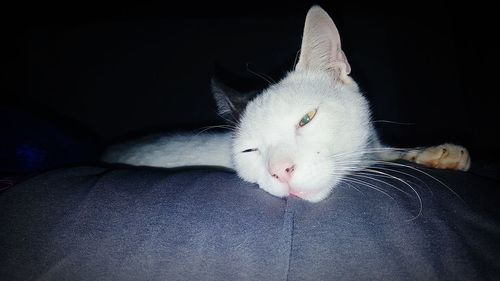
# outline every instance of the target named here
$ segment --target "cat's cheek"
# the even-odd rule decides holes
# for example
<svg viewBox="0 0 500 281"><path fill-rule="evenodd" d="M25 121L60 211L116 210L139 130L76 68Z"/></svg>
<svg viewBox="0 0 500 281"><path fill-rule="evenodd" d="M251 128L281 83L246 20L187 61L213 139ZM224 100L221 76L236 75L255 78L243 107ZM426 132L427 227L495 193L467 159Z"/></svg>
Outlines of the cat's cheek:
<svg viewBox="0 0 500 281"><path fill-rule="evenodd" d="M338 180L335 178L329 178L322 181L316 181L314 184L311 180L306 184L298 185L301 183L297 183L298 189L294 193L294 195L303 199L310 202L315 203L323 200L327 198L330 194L334 187L338 184Z"/></svg>
<svg viewBox="0 0 500 281"><path fill-rule="evenodd" d="M315 166L314 169L303 170L301 174L297 174L297 177L291 183L292 189L294 189L293 194L296 196L313 203L323 200L328 197L332 190L338 183L339 179L335 176L332 176L327 167L319 167ZM324 170L324 172L320 171Z"/></svg>
<svg viewBox="0 0 500 281"><path fill-rule="evenodd" d="M270 194L281 198L289 195L289 191L287 187L272 178L268 179L269 178L263 178L258 181L259 187Z"/></svg>
<svg viewBox="0 0 500 281"><path fill-rule="evenodd" d="M254 183L258 183L259 175L257 171L259 171L258 160L256 159L241 159L235 158L233 163L236 171L239 177L248 182Z"/></svg>
<svg viewBox="0 0 500 281"><path fill-rule="evenodd" d="M324 165L324 161L315 159L308 159L308 161L303 161L298 164L299 168L296 169L295 174L290 186L295 187L301 191L316 191L331 187L335 182L335 177L332 173L332 165L328 164Z"/></svg>
<svg viewBox="0 0 500 281"><path fill-rule="evenodd" d="M257 178L254 174L250 172L245 169L238 169L237 167L236 171L239 177L245 181L248 182L253 183L257 183Z"/></svg>

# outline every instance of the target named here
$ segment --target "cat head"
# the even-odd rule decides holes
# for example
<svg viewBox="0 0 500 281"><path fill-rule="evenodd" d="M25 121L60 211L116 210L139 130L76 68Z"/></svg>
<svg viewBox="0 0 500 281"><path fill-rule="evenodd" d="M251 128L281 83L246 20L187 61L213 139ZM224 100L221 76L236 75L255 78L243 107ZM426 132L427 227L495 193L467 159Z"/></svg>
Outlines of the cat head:
<svg viewBox="0 0 500 281"><path fill-rule="evenodd" d="M261 188L273 195L281 197L294 195L312 202L317 202L327 197L334 186L362 160L363 154L359 152L364 150L369 144L372 132L370 122L370 113L368 104L360 92L356 83L349 75L351 68L341 47L339 34L333 21L324 10L314 5L309 11L306 17L300 56L294 70L288 73L282 80L266 89L256 96L250 95L245 98L223 85L214 81L212 85L220 114L235 118L239 121L233 137L233 158L234 166L239 176L246 181L257 183Z"/></svg>

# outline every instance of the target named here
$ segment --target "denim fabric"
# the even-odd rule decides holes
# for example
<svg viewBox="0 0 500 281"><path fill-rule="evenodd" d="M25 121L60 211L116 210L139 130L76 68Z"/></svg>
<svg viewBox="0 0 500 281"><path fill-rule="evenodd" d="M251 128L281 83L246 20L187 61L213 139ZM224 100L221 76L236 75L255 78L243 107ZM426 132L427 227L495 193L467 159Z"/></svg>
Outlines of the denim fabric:
<svg viewBox="0 0 500 281"><path fill-rule="evenodd" d="M314 204L292 197L282 199L271 196L254 185L242 181L233 173L209 169L173 170L134 168L77 167L56 170L36 176L0 193L0 280L7 280L500 280L500 219L498 181L470 173L422 169L455 190L457 195L436 180L409 168L393 168L384 171L396 177L358 178L366 181L339 185L327 200ZM422 205L414 192L412 188L419 193Z"/></svg>

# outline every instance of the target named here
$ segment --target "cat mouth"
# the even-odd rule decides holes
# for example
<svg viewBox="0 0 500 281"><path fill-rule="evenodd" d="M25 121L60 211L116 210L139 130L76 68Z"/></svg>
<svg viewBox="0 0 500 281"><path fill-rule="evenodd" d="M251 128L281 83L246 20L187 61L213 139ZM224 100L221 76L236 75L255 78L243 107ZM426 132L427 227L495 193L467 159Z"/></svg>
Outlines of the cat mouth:
<svg viewBox="0 0 500 281"><path fill-rule="evenodd" d="M314 189L305 189L305 190L299 187L295 186L294 186L288 182L284 184L286 189L287 187L288 191L288 195L290 196L290 195L309 201L313 200L314 202L317 200L313 199L317 197L324 192L323 191L323 190L318 188Z"/></svg>
<svg viewBox="0 0 500 281"><path fill-rule="evenodd" d="M316 191L301 191L294 189L290 187L289 188L289 194L297 197L302 198L305 196L308 196L313 195L317 193Z"/></svg>
<svg viewBox="0 0 500 281"><path fill-rule="evenodd" d="M289 188L289 194L292 195L297 196L295 197L300 197L300 195L302 195L306 192L302 191L298 191L291 188Z"/></svg>

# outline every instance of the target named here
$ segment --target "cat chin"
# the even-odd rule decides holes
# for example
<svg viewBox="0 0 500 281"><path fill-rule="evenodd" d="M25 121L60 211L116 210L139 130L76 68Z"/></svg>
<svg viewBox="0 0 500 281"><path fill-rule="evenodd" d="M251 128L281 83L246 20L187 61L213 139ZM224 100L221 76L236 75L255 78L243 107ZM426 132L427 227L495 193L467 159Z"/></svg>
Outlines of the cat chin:
<svg viewBox="0 0 500 281"><path fill-rule="evenodd" d="M289 189L286 185L278 183L271 182L263 183L259 182L258 184L260 188L272 195L276 196L281 198L289 196Z"/></svg>
<svg viewBox="0 0 500 281"><path fill-rule="evenodd" d="M338 178L331 178L326 182L319 183L313 186L300 185L300 184L294 186L294 185L289 186L288 191L289 189L289 194L300 198L307 201L314 203L318 202L328 197L331 192L332 188L338 183Z"/></svg>
<svg viewBox="0 0 500 281"><path fill-rule="evenodd" d="M332 187L336 184L331 184L325 185L321 188L309 188L290 185L276 181L273 177L268 181L262 182L258 182L259 187L272 195L282 198L290 196L294 196L302 199L309 202L315 203L320 201L326 198L331 193Z"/></svg>
<svg viewBox="0 0 500 281"><path fill-rule="evenodd" d="M262 189L275 196L283 198L289 196L294 196L302 199L309 202L314 203L318 202L326 198L331 193L331 188L329 187L321 189L302 191L298 189L284 185L277 188L275 187L266 188L266 187L261 185Z"/></svg>
<svg viewBox="0 0 500 281"><path fill-rule="evenodd" d="M297 191L291 188L289 194L300 198L309 202L314 203L318 202L324 199L330 194L331 190L331 188L324 188L326 189L321 189L309 191Z"/></svg>

